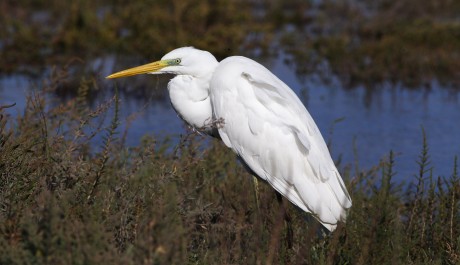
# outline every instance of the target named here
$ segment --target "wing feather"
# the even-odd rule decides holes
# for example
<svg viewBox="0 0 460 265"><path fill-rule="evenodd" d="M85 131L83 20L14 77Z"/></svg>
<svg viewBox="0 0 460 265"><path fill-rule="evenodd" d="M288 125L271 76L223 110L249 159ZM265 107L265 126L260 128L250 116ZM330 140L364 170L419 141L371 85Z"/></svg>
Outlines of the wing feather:
<svg viewBox="0 0 460 265"><path fill-rule="evenodd" d="M235 151L238 155L252 171L271 185L279 192L300 208L311 213L330 230L334 229L339 220L344 220L347 208L351 207L351 200L343 182L332 160L327 147L317 127L309 113L296 95L290 88L263 66L245 57L229 57L220 63L215 72L211 81L211 98L215 119L223 119L223 124L219 129L219 133L227 146Z"/></svg>

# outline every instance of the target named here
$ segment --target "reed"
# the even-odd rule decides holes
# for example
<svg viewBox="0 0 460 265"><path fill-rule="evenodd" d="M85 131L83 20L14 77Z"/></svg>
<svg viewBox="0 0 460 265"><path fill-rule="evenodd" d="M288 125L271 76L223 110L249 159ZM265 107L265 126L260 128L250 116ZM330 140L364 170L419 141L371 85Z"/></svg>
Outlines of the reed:
<svg viewBox="0 0 460 265"><path fill-rule="evenodd" d="M253 196L252 178L236 161L234 154L217 141L209 140L194 134L184 135L178 143L164 142L153 135L146 135L139 146L125 146L120 136L118 112L123 106L116 95L97 106L91 107L82 100L91 82L82 82L77 90L81 93L68 101L59 103L50 101L46 94L56 88L51 80L47 80L42 87L30 93L24 113L16 117L6 115L6 105L0 108L0 264L252 264L458 264L460 236L459 219L459 200L460 188L457 157L453 158L451 176L437 176L430 163L429 141L424 137L412 180L406 185L395 182L394 164L399 163L392 152L374 167L364 171L356 165L348 165L341 170L354 202L346 222L331 234L326 233L315 220L289 204L284 204L291 218L290 225L284 222L283 211L272 188L262 182L259 188L259 203ZM97 137L103 138L100 144L94 144ZM62 75L50 75L52 79Z"/></svg>

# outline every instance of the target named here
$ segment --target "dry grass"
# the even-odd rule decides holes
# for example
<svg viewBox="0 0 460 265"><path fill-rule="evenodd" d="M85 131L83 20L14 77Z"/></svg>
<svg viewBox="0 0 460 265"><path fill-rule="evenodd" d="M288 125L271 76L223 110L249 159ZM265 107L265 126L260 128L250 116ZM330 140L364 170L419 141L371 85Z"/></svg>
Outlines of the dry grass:
<svg viewBox="0 0 460 265"><path fill-rule="evenodd" d="M16 118L4 114L5 106L0 110L0 264L288 264L459 264L459 181L457 159L453 160L453 172L451 176L437 177L429 164L428 143L423 143L418 168L414 168L414 183L406 187L393 182L393 154L369 171L353 172L347 166L342 172L354 202L347 223L328 235L316 221L289 204L284 204L291 219L289 226L284 220L283 208L278 204L275 192L268 185L262 184L259 191L259 209L254 196L252 178L237 162L232 152L216 141L204 145L201 136L189 135L173 146L162 144L153 136L144 137L140 146L126 147L119 138L119 121L116 113L109 123L100 123L99 118L107 115L107 110L122 108L116 95L103 104L90 109L81 98L86 88L77 88L82 94L64 103L48 102L46 95L57 80L48 80L43 87L30 94L24 114ZM95 148L93 139L102 134L104 141Z"/></svg>

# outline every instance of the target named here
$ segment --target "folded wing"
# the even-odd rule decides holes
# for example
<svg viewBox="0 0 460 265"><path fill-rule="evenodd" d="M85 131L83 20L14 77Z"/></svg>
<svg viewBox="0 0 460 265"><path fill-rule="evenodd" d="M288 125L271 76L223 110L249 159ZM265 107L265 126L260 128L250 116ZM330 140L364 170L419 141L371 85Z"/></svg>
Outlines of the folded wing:
<svg viewBox="0 0 460 265"><path fill-rule="evenodd" d="M221 62L214 73L211 83L211 99L213 107L214 118L224 121L218 129L221 137L225 144L239 155L255 174L265 180L290 201L305 211L310 212L329 230L334 230L338 221L345 221L346 211L351 205L351 200L339 173L332 160L327 147L316 125L307 110L293 91L267 69L256 62L244 57L235 56L227 58Z"/></svg>

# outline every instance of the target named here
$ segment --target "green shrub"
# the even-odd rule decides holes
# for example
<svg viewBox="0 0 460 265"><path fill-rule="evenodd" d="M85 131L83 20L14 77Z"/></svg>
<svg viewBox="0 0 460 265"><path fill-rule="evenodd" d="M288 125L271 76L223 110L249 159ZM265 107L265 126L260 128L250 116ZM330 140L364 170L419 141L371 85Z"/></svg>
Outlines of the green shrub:
<svg viewBox="0 0 460 265"><path fill-rule="evenodd" d="M423 141L418 168L414 168L415 178L408 187L393 181L395 160L392 152L371 170L352 173L347 166L342 173L353 198L353 204L346 224L340 225L334 233L328 235L315 220L286 202L280 205L273 189L264 183L260 185L257 205L251 176L237 163L233 153L216 140L205 141L203 137L192 134L183 136L177 144L162 143L153 135L146 135L139 146L125 147L120 140L118 110L123 107L117 95L98 106L90 109L84 100L87 83L82 81L78 96L63 103L50 102L46 94L54 88L46 86L30 94L23 114L17 117L7 116L4 111L7 105L0 109L0 264L301 264L459 264L459 181L457 157L453 161L452 176L436 177L429 163L428 143ZM100 118L107 115L109 108L115 113L109 122L101 124ZM99 135L104 141L94 148L94 138ZM286 222L285 207L290 220ZM52 86L53 82L43 82Z"/></svg>

